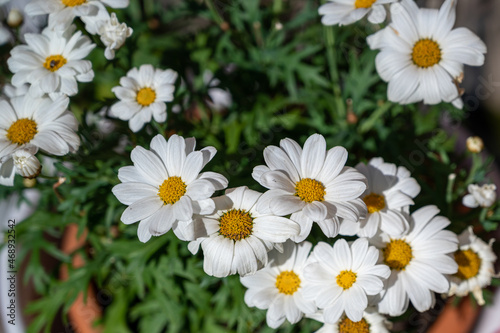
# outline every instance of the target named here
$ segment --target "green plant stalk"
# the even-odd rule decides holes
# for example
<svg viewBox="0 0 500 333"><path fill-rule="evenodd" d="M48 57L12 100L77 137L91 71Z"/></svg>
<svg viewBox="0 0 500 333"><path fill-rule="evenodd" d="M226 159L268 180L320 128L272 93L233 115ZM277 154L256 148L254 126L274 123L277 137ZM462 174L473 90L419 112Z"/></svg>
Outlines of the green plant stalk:
<svg viewBox="0 0 500 333"><path fill-rule="evenodd" d="M475 154L472 154L472 165L468 176L465 182L465 184L466 186L472 183L474 179L474 177L477 171L481 165L482 163L481 155L473 153Z"/></svg>
<svg viewBox="0 0 500 333"><path fill-rule="evenodd" d="M212 0L205 0L205 2L207 6L212 14L213 17L217 24L219 24L219 25L224 22L224 20L219 13L216 8Z"/></svg>
<svg viewBox="0 0 500 333"><path fill-rule="evenodd" d="M334 34L333 27L329 26L324 27L326 42L327 58L332 85L332 89L335 101L336 108L338 115L339 119L346 119L346 109L345 104L342 99L342 96L338 71L337 56L335 48L335 38Z"/></svg>
<svg viewBox="0 0 500 333"><path fill-rule="evenodd" d="M273 12L275 15L279 15L282 12L283 8L283 0L274 0L273 5Z"/></svg>
<svg viewBox="0 0 500 333"><path fill-rule="evenodd" d="M361 133L365 133L371 129L379 118L390 109L393 104L392 102L386 101L385 103L380 106L371 114L369 118L364 121L359 127L359 132Z"/></svg>

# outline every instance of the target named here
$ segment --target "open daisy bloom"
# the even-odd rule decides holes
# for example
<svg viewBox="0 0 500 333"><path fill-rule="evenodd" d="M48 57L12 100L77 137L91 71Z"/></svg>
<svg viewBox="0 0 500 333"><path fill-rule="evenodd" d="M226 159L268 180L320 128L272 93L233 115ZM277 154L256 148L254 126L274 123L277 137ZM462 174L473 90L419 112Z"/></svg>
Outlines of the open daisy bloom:
<svg viewBox="0 0 500 333"><path fill-rule="evenodd" d="M119 169L118 178L123 182L113 187L112 191L119 201L129 206L122 214L121 219L123 223L130 224L139 221L138 234L140 242L147 242L152 235L156 236L164 234L172 228L179 238L185 240L190 237L189 232L184 229L182 223L188 224L192 218L193 214L201 214L212 213L215 207L213 202L210 198L215 191L223 189L227 186L228 182L226 178L218 173L210 172L200 173L204 166L212 159L216 152L214 147L206 147L199 151L195 151L195 138L185 139L176 135L172 135L167 142L163 136L157 135L152 139L149 151L140 146L135 147L131 153L132 166L126 166Z"/></svg>
<svg viewBox="0 0 500 333"><path fill-rule="evenodd" d="M58 33L47 28L40 34L25 34L27 44L14 47L11 51L11 56L7 61L9 70L13 72L12 84L18 87L26 83L30 83L29 93L35 97L39 97L46 93L54 98L59 94L74 96L78 91L77 81L82 82L91 82L94 76L91 61L81 60L88 55L95 46L87 36L82 36L80 30L73 34L75 27L75 25L63 33Z"/></svg>
<svg viewBox="0 0 500 333"><path fill-rule="evenodd" d="M313 301L305 299L303 295L304 276L302 272L312 246L310 242L304 242L298 245L288 240L283 246L283 254L275 250L269 253L270 263L265 267L254 274L240 278L242 284L249 289L245 293L245 301L248 306L254 306L260 309L268 309L266 317L268 326L273 328L277 328L286 320L293 324L299 322L305 312L307 314L314 313L317 309Z"/></svg>
<svg viewBox="0 0 500 333"><path fill-rule="evenodd" d="M358 322L354 322L344 315L334 324L325 324L317 331L314 333L361 333L359 332L368 333L390 333L389 329L392 328L392 323L383 316L378 313L374 307L368 307L363 313L362 319ZM324 323L323 314L322 310L312 315L308 315L307 317L311 318Z"/></svg>
<svg viewBox="0 0 500 333"><path fill-rule="evenodd" d="M135 68L131 69L126 76L120 79L120 85L111 89L120 100L110 108L110 116L124 120L128 120L130 129L134 132L139 131L145 124L150 122L152 117L159 123L165 122L167 115L165 103L174 100L173 93L175 89L174 84L177 78L177 73L170 69L166 70L156 69L151 65L142 65L139 69Z"/></svg>
<svg viewBox="0 0 500 333"><path fill-rule="evenodd" d="M456 108L462 108L463 104L456 82L461 82L463 75L463 65L479 66L484 63L485 44L473 33L465 28L452 29L455 22L455 14L456 0L446 0L440 9L419 9L413 0L403 0L391 5L391 25L366 38L370 48L382 50L376 57L376 67L379 74L384 81L389 82L388 89L388 100L402 104L407 104L422 101L426 104L437 104L442 101L451 102Z"/></svg>
<svg viewBox="0 0 500 333"><path fill-rule="evenodd" d="M129 4L129 0L34 0L26 6L26 10L27 14L32 16L37 15L49 14L49 27L59 30L64 30L68 28L76 17L96 16L102 10L106 10L102 3L114 8L126 8Z"/></svg>
<svg viewBox="0 0 500 333"><path fill-rule="evenodd" d="M368 18L368 22L375 24L382 23L386 18L386 10L383 5L394 2L398 0L330 0L327 3L322 5L319 9L319 14L324 15L321 22L325 25L347 25L355 22L359 20L369 13Z"/></svg>
<svg viewBox="0 0 500 333"><path fill-rule="evenodd" d="M473 234L472 227L469 227L458 236L459 244L459 248L454 254L454 258L458 265L458 272L451 277L451 284L448 296L456 295L462 297L468 295L471 291L480 306L485 304L482 292L482 289L490 285L492 277L498 277L494 270L494 264L497 258L493 251L492 247L494 240L493 238L488 244Z"/></svg>
<svg viewBox="0 0 500 333"><path fill-rule="evenodd" d="M442 230L451 223L447 218L438 215L439 209L435 206L426 206L414 212L409 218L410 230L396 237L382 232L369 240L382 251L382 261L391 268L391 274L386 283L382 298L378 306L379 312L393 316L399 316L407 310L410 301L417 310L422 312L431 308L435 302L434 292L447 293L449 289L449 282L446 275L457 273L457 265L451 256L457 249L458 238L452 231Z"/></svg>
<svg viewBox="0 0 500 333"><path fill-rule="evenodd" d="M225 195L214 198L216 209L214 214L206 216L197 216L194 221L195 241L189 243L189 249L194 255L201 245L204 255L204 269L207 274L218 277L223 277L236 273L242 276L253 274L268 263L268 252L275 247L282 250L282 244L293 236L297 235L300 229L296 223L286 218L260 212L257 208L257 203L263 196L259 193L244 186L226 190Z"/></svg>
<svg viewBox="0 0 500 333"><path fill-rule="evenodd" d="M414 204L412 198L416 197L420 191L420 187L414 178L410 177L410 172L404 167L384 162L383 158L372 158L367 165L360 163L355 168L367 178L368 186L361 197L367 206L368 212L367 217L358 221L346 220L342 221L340 229L340 234L347 235L356 235L362 237L373 237L379 228L385 232L393 232L397 234L405 232L409 227L405 218L402 214L409 206Z"/></svg>
<svg viewBox="0 0 500 333"><path fill-rule="evenodd" d="M338 239L333 246L320 241L315 247L307 265L304 270L306 281L304 288L304 298L314 300L317 306L324 311L324 322L334 324L345 314L351 321L358 322L362 320L364 311L368 308L368 295L372 296L377 295L383 290L383 281L390 276L390 269L385 265L377 265L379 254L377 249L369 245L366 238L359 238L349 245L345 239Z"/></svg>
<svg viewBox="0 0 500 333"><path fill-rule="evenodd" d="M0 145L0 158L1 164L0 168L1 180L4 185L12 185L15 169L15 162L12 158L12 154L19 149L26 149L33 155L40 149L50 154L62 156L75 151L79 148L80 140L77 134L78 122L72 113L68 111L69 98L61 96L54 101L47 97L41 98L32 98L29 94L11 99L10 103L6 101L0 101ZM19 159L18 163L24 164Z"/></svg>
<svg viewBox="0 0 500 333"><path fill-rule="evenodd" d="M271 212L277 215L283 215L292 214L291 219L298 222L301 228L300 235L292 239L296 242L302 241L309 235L313 221L318 223L325 235L329 237L334 237L338 234L339 224L339 217L353 220L357 220L366 214L366 206L359 196L366 190L366 180L364 176L353 168L345 167L347 152L345 148L338 146L326 151L326 141L322 135L314 134L307 139L303 149L294 141L288 138L281 140L280 147L268 146L264 151L264 156L267 166L259 166L255 167L252 174L253 178L263 186L269 189L264 195L258 206L258 210L264 212Z"/></svg>

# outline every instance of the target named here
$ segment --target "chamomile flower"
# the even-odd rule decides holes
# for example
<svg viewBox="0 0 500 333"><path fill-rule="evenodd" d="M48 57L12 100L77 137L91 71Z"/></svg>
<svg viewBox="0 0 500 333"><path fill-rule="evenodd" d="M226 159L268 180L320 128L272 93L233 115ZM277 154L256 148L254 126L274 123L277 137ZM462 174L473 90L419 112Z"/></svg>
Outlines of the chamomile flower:
<svg viewBox="0 0 500 333"><path fill-rule="evenodd" d="M426 104L437 104L443 101L452 103L458 108L462 108L463 104L456 83L463 75L463 65L479 66L484 63L485 44L473 33L465 28L452 29L455 22L455 14L456 0L446 0L440 9L419 9L413 0L404 0L391 5L391 17L392 21L390 25L367 38L368 43L371 49L381 49L376 58L376 67L379 74L384 81L389 82L388 89L388 100L402 104L407 104L422 101Z"/></svg>
<svg viewBox="0 0 500 333"><path fill-rule="evenodd" d="M292 214L291 219L298 222L301 227L301 234L292 240L299 242L305 239L310 232L313 221L318 223L325 235L329 237L334 237L338 234L339 224L339 217L353 220L357 220L366 214L366 205L359 197L366 189L366 178L359 172L353 168L345 167L347 152L345 148L338 146L327 151L325 138L317 133L307 138L303 149L294 141L290 139L281 140L280 147L268 146L264 151L264 156L267 166L258 166L254 168L252 175L255 180L270 190L265 193L259 205L258 209L263 212L271 212L277 215L283 215Z"/></svg>
<svg viewBox="0 0 500 333"><path fill-rule="evenodd" d="M358 322L354 322L344 315L334 324L325 324L317 331L314 333L357 333L361 332L368 333L390 333L389 329L392 328L391 322L377 312L375 308L369 306L363 313L362 319ZM321 311L313 315L307 315L311 318L324 323L323 312Z"/></svg>
<svg viewBox="0 0 500 333"><path fill-rule="evenodd" d="M470 184L468 187L468 194L464 196L462 202L464 206L471 208L475 208L480 207L487 208L491 206L495 203L497 197L496 192L496 184L485 184L481 186L474 184Z"/></svg>
<svg viewBox="0 0 500 333"><path fill-rule="evenodd" d="M368 164L359 163L355 168L367 178L368 187L361 197L367 206L368 212L367 217L359 220L361 221L344 220L341 224L340 233L344 235L352 235L356 234L360 237L373 237L379 228L386 233L393 232L400 234L408 229L408 222L402 214L408 207L414 203L412 199L420 192L420 187L414 178L410 177L410 172L404 167L384 162L383 158L372 158Z"/></svg>
<svg viewBox="0 0 500 333"><path fill-rule="evenodd" d="M357 322L363 319L363 313L368 307L368 295L378 295L383 289L385 279L389 277L390 271L386 265L376 265L379 258L379 252L375 247L369 246L367 238L359 238L349 245L346 240L340 239L336 241L333 247L323 242L319 242L314 249L309 262L304 269L304 275L307 283L304 287L305 298L314 300L319 309L323 309L324 323L335 324L344 314L352 321Z"/></svg>
<svg viewBox="0 0 500 333"><path fill-rule="evenodd" d="M77 134L78 122L72 113L68 111L69 99L65 96L61 96L54 101L47 97L41 98L33 98L29 94L13 98L9 102L4 100L0 102L0 148L0 184L12 186L16 163L20 167L19 174L24 172L20 169L27 168L26 172L37 166L35 161L27 155L20 154L16 155L16 161L13 160L12 155L16 150L23 149L34 155L38 148L50 154L61 156L77 150L81 142Z"/></svg>
<svg viewBox="0 0 500 333"><path fill-rule="evenodd" d="M58 30L66 30L72 23L75 17L82 17L82 18L95 16L99 14L99 12L107 9L102 4L115 8L126 8L129 4L129 0L35 0L26 6L25 12L32 16L45 14L49 14L49 27Z"/></svg>
<svg viewBox="0 0 500 333"><path fill-rule="evenodd" d="M182 223L188 223L192 220L193 214L201 214L212 213L215 208L214 203L210 198L215 191L223 189L227 186L228 182L226 178L218 173L210 172L199 173L215 154L217 149L208 146L199 151L195 151L195 138L186 139L174 134L166 141L162 135L157 135L151 140L150 151L138 145L131 151L131 159L134 165L120 168L117 177L123 182L113 187L112 191L119 201L128 206L121 216L121 221L126 224L130 224L140 221L138 229L138 237L141 242L146 242L153 236L159 236L173 229L178 237L186 241Z"/></svg>
<svg viewBox="0 0 500 333"><path fill-rule="evenodd" d="M58 33L47 28L40 34L25 34L27 44L14 47L11 51L11 56L7 61L9 69L13 73L12 84L18 87L26 83L31 84L29 92L32 96L39 97L46 93L54 98L59 94L74 96L78 91L77 82L91 82L94 76L91 61L81 60L88 55L95 46L87 36L82 36L80 30L73 34L75 26L62 33Z"/></svg>
<svg viewBox="0 0 500 333"><path fill-rule="evenodd" d="M274 250L269 253L269 264L265 267L254 274L239 278L242 284L249 289L245 293L245 303L250 306L268 310L266 315L267 325L273 328L277 328L286 320L293 324L297 323L302 318L304 313L314 313L317 309L313 301L305 299L303 293L304 277L302 272L312 246L308 241L298 244L288 241L283 245L283 253Z"/></svg>
<svg viewBox="0 0 500 333"><path fill-rule="evenodd" d="M267 265L268 261L268 253L274 246L282 250L282 244L293 236L297 235L300 229L296 223L286 218L270 214L261 213L255 206L261 197L261 193L251 190L245 186L227 190L225 195L214 198L216 210L214 214L196 217L194 221L194 233L196 240L191 242L188 246L189 250L194 254L198 251L201 244L204 255L204 271L209 275L217 277L223 277L236 273L242 276L249 274L255 274L257 270Z"/></svg>
<svg viewBox="0 0 500 333"><path fill-rule="evenodd" d="M386 18L386 11L383 5L390 3L397 1L398 0L330 0L327 3L322 5L319 9L319 14L324 15L321 22L325 25L347 25L356 22L368 14L368 22L375 24L382 23Z"/></svg>
<svg viewBox="0 0 500 333"><path fill-rule="evenodd" d="M410 229L398 236L381 233L370 239L371 243L382 251L382 262L391 268L391 274L386 283L382 298L378 305L378 309L380 313L396 316L400 315L406 311L410 301L417 310L422 312L431 308L435 302L434 292L445 293L449 291L449 282L446 275L457 273L457 265L451 256L457 249L457 236L450 231L442 230L451 223L447 218L438 215L439 209L435 206L426 206L414 212L409 218Z"/></svg>
<svg viewBox="0 0 500 333"><path fill-rule="evenodd" d="M135 68L131 69L126 76L120 79L120 86L116 86L112 90L120 101L111 106L110 112L110 116L124 120L128 120L130 129L134 132L139 131L145 124L150 122L152 117L156 121L161 123L165 121L167 117L166 107L165 103L173 100L173 95L175 88L174 84L177 78L177 73L170 69L164 70L156 69L151 65L142 65L139 69Z"/></svg>
<svg viewBox="0 0 500 333"><path fill-rule="evenodd" d="M492 277L496 277L494 268L494 264L497 258L493 251L492 246L494 241L493 239L488 243L486 243L475 235L471 226L458 236L459 244L459 248L454 254L454 258L458 265L458 272L451 277L451 284L448 296L456 295L462 297L468 295L471 291L480 306L485 304L482 292L482 289L490 285Z"/></svg>

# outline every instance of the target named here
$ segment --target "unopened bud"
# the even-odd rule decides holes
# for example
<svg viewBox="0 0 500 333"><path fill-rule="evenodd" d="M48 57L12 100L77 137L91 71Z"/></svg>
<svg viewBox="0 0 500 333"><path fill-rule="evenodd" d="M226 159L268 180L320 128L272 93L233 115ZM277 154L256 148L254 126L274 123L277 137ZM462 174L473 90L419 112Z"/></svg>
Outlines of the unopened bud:
<svg viewBox="0 0 500 333"><path fill-rule="evenodd" d="M16 28L20 26L23 22L23 16L21 12L17 9L12 9L9 13L7 19L7 24L12 28Z"/></svg>
<svg viewBox="0 0 500 333"><path fill-rule="evenodd" d="M466 143L467 148L469 152L474 153L479 153L483 150L484 146L483 140L479 137L478 136L475 136L467 138Z"/></svg>
<svg viewBox="0 0 500 333"><path fill-rule="evenodd" d="M29 179L36 178L40 174L41 170L41 165L39 161L30 150L26 149L19 149L12 154L12 156L17 173L26 178L31 178Z"/></svg>

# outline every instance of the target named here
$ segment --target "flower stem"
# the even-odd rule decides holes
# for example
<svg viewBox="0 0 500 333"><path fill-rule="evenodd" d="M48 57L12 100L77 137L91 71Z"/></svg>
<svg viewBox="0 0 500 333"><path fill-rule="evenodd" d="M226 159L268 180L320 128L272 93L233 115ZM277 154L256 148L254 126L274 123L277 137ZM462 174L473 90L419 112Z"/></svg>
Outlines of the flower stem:
<svg viewBox="0 0 500 333"><path fill-rule="evenodd" d="M342 98L339 75L338 73L337 54L335 47L335 37L332 25L324 27L326 43L327 59L329 67L330 76L332 83L332 89L335 101L336 110L340 119L345 119L346 113L345 105Z"/></svg>
<svg viewBox="0 0 500 333"><path fill-rule="evenodd" d="M213 0L205 0L205 2L211 13L213 17L217 24L219 24L219 25L224 22L224 20L216 8L213 2Z"/></svg>

